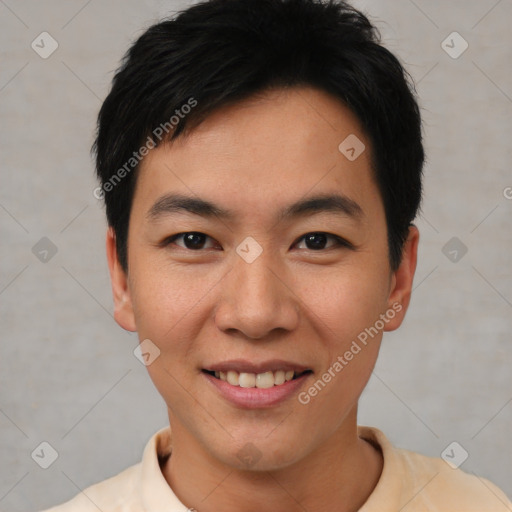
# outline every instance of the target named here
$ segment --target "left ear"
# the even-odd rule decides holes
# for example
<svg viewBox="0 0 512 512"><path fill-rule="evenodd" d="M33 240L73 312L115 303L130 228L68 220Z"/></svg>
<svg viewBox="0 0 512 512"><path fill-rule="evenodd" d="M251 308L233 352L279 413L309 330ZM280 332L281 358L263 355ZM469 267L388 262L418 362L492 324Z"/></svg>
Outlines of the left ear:
<svg viewBox="0 0 512 512"><path fill-rule="evenodd" d="M390 292L388 299L388 309L395 311L395 315L386 324L384 331L392 331L396 329L401 325L410 302L413 281L416 268L419 237L419 230L415 225L411 224L409 228L409 233L403 248L402 255L402 259L398 269L394 271L391 279Z"/></svg>

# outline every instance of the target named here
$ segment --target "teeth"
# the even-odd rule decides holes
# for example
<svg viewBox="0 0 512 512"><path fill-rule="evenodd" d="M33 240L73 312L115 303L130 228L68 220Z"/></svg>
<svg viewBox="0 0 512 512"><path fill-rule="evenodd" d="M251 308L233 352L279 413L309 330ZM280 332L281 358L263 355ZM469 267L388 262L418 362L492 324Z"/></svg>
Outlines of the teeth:
<svg viewBox="0 0 512 512"><path fill-rule="evenodd" d="M275 378L273 372L269 371L268 372L262 373L256 375L256 387L259 388L263 388L261 389L273 387L275 383Z"/></svg>
<svg viewBox="0 0 512 512"><path fill-rule="evenodd" d="M286 379L285 378L285 371L281 370L279 370L274 373L274 384L276 385L280 385L284 383Z"/></svg>
<svg viewBox="0 0 512 512"><path fill-rule="evenodd" d="M239 376L239 386L241 387L248 388L255 387L256 381L256 375L252 373L240 373Z"/></svg>
<svg viewBox="0 0 512 512"><path fill-rule="evenodd" d="M227 374L227 380L229 383L230 384L234 386L238 386L239 384L239 375L237 372L233 371L228 371Z"/></svg>
<svg viewBox="0 0 512 512"><path fill-rule="evenodd" d="M246 388L259 388L261 389L270 388L276 385L281 385L288 381L292 380L295 374L294 370L278 370L274 372L270 371L257 374L244 372L240 373L231 370L227 372L215 371L215 376L221 380L226 381L231 385Z"/></svg>

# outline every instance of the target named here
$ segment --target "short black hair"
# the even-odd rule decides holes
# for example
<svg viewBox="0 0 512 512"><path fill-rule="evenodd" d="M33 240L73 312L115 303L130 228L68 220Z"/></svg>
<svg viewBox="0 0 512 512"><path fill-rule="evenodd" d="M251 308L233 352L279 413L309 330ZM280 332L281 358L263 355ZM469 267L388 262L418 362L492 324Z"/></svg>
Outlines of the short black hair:
<svg viewBox="0 0 512 512"><path fill-rule="evenodd" d="M373 172L385 207L390 264L393 271L398 268L409 227L420 206L422 191L422 171L424 160L420 115L412 79L396 57L380 43L380 33L364 14L343 1L327 0L207 0L193 5L170 18L150 26L130 47L114 77L112 87L99 112L96 137L93 147L96 157L96 172L102 186L97 189L105 200L108 224L115 231L119 263L128 272L127 242L129 219L139 163L149 148L156 146L162 140L171 140L192 129L219 107L238 102L268 89L310 86L332 95L350 109L357 117L371 143Z"/></svg>

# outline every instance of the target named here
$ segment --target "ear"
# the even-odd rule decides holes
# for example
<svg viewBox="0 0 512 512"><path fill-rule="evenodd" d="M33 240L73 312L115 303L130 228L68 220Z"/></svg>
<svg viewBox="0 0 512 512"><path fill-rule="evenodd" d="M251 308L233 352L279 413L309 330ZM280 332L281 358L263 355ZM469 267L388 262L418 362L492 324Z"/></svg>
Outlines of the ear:
<svg viewBox="0 0 512 512"><path fill-rule="evenodd" d="M410 302L413 281L416 268L419 237L419 232L416 226L411 224L409 228L409 233L403 248L402 259L400 264L397 270L393 272L391 279L390 292L388 299L388 311L394 310L395 314L386 324L385 331L391 331L396 329L401 325Z"/></svg>
<svg viewBox="0 0 512 512"><path fill-rule="evenodd" d="M124 329L128 331L135 332L136 328L131 297L128 281L126 273L120 265L116 245L116 237L113 228L109 226L106 237L106 249L109 268L114 302L114 318L119 325Z"/></svg>

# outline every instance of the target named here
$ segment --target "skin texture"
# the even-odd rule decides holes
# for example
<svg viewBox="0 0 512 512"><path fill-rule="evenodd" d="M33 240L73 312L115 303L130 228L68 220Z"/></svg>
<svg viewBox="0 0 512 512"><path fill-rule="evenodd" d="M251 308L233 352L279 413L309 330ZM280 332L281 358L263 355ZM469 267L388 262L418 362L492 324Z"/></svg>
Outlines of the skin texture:
<svg viewBox="0 0 512 512"><path fill-rule="evenodd" d="M209 365L230 359L261 361L277 358L304 365L313 371L299 391L307 390L345 352L364 329L374 325L380 316L399 302L401 309L383 328L392 331L400 325L407 310L416 263L419 230L411 226L400 269L393 273L389 266L385 212L370 166L370 144L354 115L336 99L311 87L270 91L246 101L220 109L185 136L151 151L142 163L132 207L128 243L128 274L124 273L117 260L113 230L107 232L107 249L117 321L125 330L138 331L140 341L149 338L162 352L147 370L167 405L173 437L172 455L162 469L165 477L182 503L201 512L232 511L358 510L374 489L383 467L380 453L357 435L357 402L374 368L382 337L381 331L306 405L299 403L296 394L276 406L251 410L239 408L226 401L200 372ZM363 213L359 219L327 212L279 222L275 214L284 206L319 193L340 193L358 203ZM208 200L237 213L233 222L183 213L148 219L147 212L163 193L176 192ZM355 161L349 161L337 147L350 134L355 134L367 148ZM338 245L329 237L323 250L307 243L302 236L313 232L334 234L352 243L353 249ZM250 235L264 250L250 265L236 253L236 247ZM167 245L162 244L169 236L192 231L209 235L201 249L188 249L182 237ZM256 447L261 457L255 465L247 468L237 455L249 441Z"/></svg>

